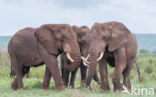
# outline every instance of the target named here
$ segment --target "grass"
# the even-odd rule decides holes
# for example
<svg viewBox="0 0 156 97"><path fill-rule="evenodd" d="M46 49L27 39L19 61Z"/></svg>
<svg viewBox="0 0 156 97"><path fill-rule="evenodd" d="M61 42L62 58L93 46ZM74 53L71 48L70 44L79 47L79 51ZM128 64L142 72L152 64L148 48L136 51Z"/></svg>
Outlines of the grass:
<svg viewBox="0 0 156 97"><path fill-rule="evenodd" d="M75 83L75 89L65 88L65 91L59 92L55 89L55 86L53 81L52 79L50 87L52 89L48 91L45 91L41 89L42 85L42 79L32 78L28 78L30 79L25 78L23 79L24 85L24 90L13 91L10 86L11 83L13 79L6 77L7 78L0 79L0 97L33 97L66 97L126 97L131 97L132 95L120 92L116 93L113 93L112 90L112 82L111 85L111 92L109 93L104 93L102 89L94 82L92 84L93 90L91 91L84 87L80 86L80 81L77 79ZM155 93L156 91L156 81L150 81L139 83L141 82L132 81L132 83L134 87L153 88L155 89ZM141 95L140 97L148 97L148 95L144 95L144 96ZM137 97L139 96L135 96L133 97Z"/></svg>
<svg viewBox="0 0 156 97"><path fill-rule="evenodd" d="M50 86L51 90L47 91L42 90L42 83L45 70L45 66L41 66L36 68L31 68L30 75L29 79L25 78L23 80L24 86L24 90L21 90L15 91L11 89L10 85L13 80L13 78L10 78L9 73L10 73L10 69L8 56L6 51L1 52L0 50L0 97L133 97L147 97L150 95L133 95L121 92L114 93L113 91L113 87L111 77L114 68L108 66L109 78L110 85L111 87L111 91L110 93L106 93L101 89L99 85L97 85L95 81L92 81L91 87L92 85L93 90L91 91L86 88L87 87L81 86L80 80L81 79L77 78L75 84L75 89L65 88L65 90L61 92L58 92L55 87L53 79L52 78ZM130 76L132 83L133 87L137 88L138 89L146 88L148 89L153 88L155 93L155 95L152 96L155 97L156 97L156 59L155 56L138 56L137 59L138 64L140 69L142 82L139 82L135 65L134 65ZM76 74L79 75L79 74L80 73ZM121 79L122 81L122 76Z"/></svg>

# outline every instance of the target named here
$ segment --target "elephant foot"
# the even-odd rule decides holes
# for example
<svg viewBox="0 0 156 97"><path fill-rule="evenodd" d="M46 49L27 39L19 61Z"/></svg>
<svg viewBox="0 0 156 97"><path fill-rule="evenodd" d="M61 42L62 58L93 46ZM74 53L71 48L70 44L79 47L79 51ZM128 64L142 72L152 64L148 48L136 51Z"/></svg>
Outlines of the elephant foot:
<svg viewBox="0 0 156 97"><path fill-rule="evenodd" d="M90 90L93 90L91 86L86 87Z"/></svg>
<svg viewBox="0 0 156 97"><path fill-rule="evenodd" d="M69 87L70 89L74 89L74 86L70 85Z"/></svg>
<svg viewBox="0 0 156 97"><path fill-rule="evenodd" d="M126 85L124 82L123 87L124 87L129 90L131 90L131 84L130 83L126 83Z"/></svg>
<svg viewBox="0 0 156 97"><path fill-rule="evenodd" d="M105 87L101 86L101 88L105 91L103 92L109 93L110 91L110 87L108 86Z"/></svg>
<svg viewBox="0 0 156 97"><path fill-rule="evenodd" d="M64 89L62 86L60 87L55 88L59 91L64 91Z"/></svg>
<svg viewBox="0 0 156 97"><path fill-rule="evenodd" d="M17 90L18 88L17 84L14 82L11 84L11 88L14 90Z"/></svg>
<svg viewBox="0 0 156 97"><path fill-rule="evenodd" d="M44 88L42 88L43 90L48 91L51 89L47 87Z"/></svg>
<svg viewBox="0 0 156 97"><path fill-rule="evenodd" d="M124 89L122 85L121 85L117 87L114 87L114 92L123 91Z"/></svg>

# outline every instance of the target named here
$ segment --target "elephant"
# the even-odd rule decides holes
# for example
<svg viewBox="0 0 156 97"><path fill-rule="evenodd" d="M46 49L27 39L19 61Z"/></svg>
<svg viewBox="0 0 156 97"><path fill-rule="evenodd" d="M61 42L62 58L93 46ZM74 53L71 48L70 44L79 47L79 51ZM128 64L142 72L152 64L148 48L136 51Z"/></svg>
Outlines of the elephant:
<svg viewBox="0 0 156 97"><path fill-rule="evenodd" d="M21 30L16 33L15 34L11 39L8 46L8 52L10 57L11 65L11 74L15 74L17 76L16 77L12 83L11 86L13 90L23 89L23 84L22 80L23 76L29 72L30 67L36 67L41 65L46 64L45 76L44 77L43 86L42 86L45 90L49 89L49 78L52 76L49 74L52 74L55 83L56 89L60 91L65 89L62 86L62 81L60 72L57 60L57 56L61 54L61 53L65 53L67 57L70 62L69 67L68 69L72 71L79 67L81 59L80 53L80 49L77 42L77 37L73 30L71 26L67 24L45 24L40 27L36 28L34 28L28 27Z"/></svg>
<svg viewBox="0 0 156 97"><path fill-rule="evenodd" d="M129 76L133 65L136 60L137 49L138 47L136 37L125 25L119 22L115 21L110 21L112 22L100 23L96 23L92 26L91 30L90 43L91 41L89 52L90 57L89 57L88 61L90 62L89 65L89 69L87 79L87 86L90 90L91 88L90 84L95 71L95 69L98 62L99 67L101 82L101 87L104 91L109 92L110 90L109 82L108 79L108 75L107 64L108 64L113 67L115 67L115 69L112 75L112 81L114 88L114 92L119 91L126 89L130 90L131 88L131 84ZM120 80L120 76L123 75L123 84L121 84Z"/></svg>
<svg viewBox="0 0 156 97"><path fill-rule="evenodd" d="M89 38L90 30L87 26L83 26L79 27L75 25L71 27L73 28L73 29L76 34L77 34L77 38L80 49L81 56L86 57L87 57L89 46L90 43ZM67 67L69 63L66 56L65 57L65 53L62 53L61 56L61 66L62 78L65 86L68 86L68 83L70 87L71 85L71 88L74 88L74 83L76 75L78 69L77 69L74 71L70 72L67 68ZM79 67L80 68L81 78L81 84L84 85L86 81L87 71L87 67L86 63L82 62L84 61L82 60ZM99 85L100 83L98 76L96 71L94 75L94 79ZM71 73L70 84L69 83L69 76Z"/></svg>

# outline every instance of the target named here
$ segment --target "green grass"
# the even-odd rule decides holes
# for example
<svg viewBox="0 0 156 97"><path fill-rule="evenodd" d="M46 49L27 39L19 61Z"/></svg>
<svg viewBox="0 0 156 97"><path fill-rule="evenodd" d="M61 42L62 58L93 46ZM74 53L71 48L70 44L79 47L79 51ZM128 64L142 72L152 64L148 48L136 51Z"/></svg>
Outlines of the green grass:
<svg viewBox="0 0 156 97"><path fill-rule="evenodd" d="M77 79L75 83L75 89L65 88L65 91L59 92L56 89L53 81L52 79L50 87L52 89L48 91L45 91L41 89L42 85L42 79L32 78L25 78L23 79L24 85L24 90L21 90L15 91L11 89L10 85L13 79L12 79L8 77L6 78L0 79L0 97L52 97L50 96L55 97L116 97L129 97L133 96L125 93L120 92L116 93L113 93L112 90L112 83L110 83L111 85L111 91L110 93L106 93L101 89L100 88L93 80L92 84L93 90L91 91L84 87L80 86L80 81ZM150 81L139 83L141 82L132 81L132 85L135 87L154 88L156 93L156 81ZM140 96L141 97L148 97L148 95L143 95L145 96ZM138 97L138 96L134 96L134 97Z"/></svg>
<svg viewBox="0 0 156 97"><path fill-rule="evenodd" d="M23 79L24 86L24 90L20 90L16 91L12 90L10 86L12 81L13 81L13 78L10 78L9 74L10 72L9 60L8 57L7 52L3 51L4 52L0 51L0 97L133 97L148 97L148 95L139 95L141 96L127 94L127 93L120 92L114 93L113 91L113 87L111 77L114 70L115 69L109 66L108 65L109 78L109 82L111 87L111 91L110 93L106 93L101 89L99 85L97 85L95 81L92 81L91 87L92 85L93 90L91 91L86 88L87 87L81 86L80 79L77 77L75 84L75 89L65 88L65 90L61 92L58 92L55 87L53 79L51 80L50 87L51 90L47 91L42 90L42 83L45 70L45 66L41 66L36 68L31 68L30 72L30 76L28 79L26 78ZM138 55L137 60L137 62L139 66L141 74L141 78L142 80L143 81L139 82L135 65L134 65L130 76L133 87L139 88L148 88L146 89L152 88L154 89L155 95L152 96L155 97L156 95L156 57L154 56L142 56ZM121 80L122 82L122 78L121 76ZM78 74L76 75L79 75L79 71ZM60 60L59 58L58 61Z"/></svg>

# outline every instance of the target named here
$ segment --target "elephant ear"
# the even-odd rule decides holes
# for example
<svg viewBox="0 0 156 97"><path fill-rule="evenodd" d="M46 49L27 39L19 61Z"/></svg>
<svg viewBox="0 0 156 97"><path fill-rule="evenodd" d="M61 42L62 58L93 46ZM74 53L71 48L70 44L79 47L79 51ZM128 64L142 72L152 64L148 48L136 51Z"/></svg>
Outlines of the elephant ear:
<svg viewBox="0 0 156 97"><path fill-rule="evenodd" d="M38 29L35 33L35 36L37 40L37 42L38 42L46 49L48 53L56 55L57 53L58 55L58 48L56 44L56 41L53 36L50 30L43 28Z"/></svg>
<svg viewBox="0 0 156 97"><path fill-rule="evenodd" d="M77 33L80 32L80 28L78 26L74 25L73 27L72 25L73 30Z"/></svg>
<svg viewBox="0 0 156 97"><path fill-rule="evenodd" d="M75 25L73 26L72 27L77 36L77 39L80 44L82 41L81 42L82 38L81 31L80 27L79 27Z"/></svg>
<svg viewBox="0 0 156 97"><path fill-rule="evenodd" d="M110 52L115 50L119 48L124 44L126 43L130 36L130 32L123 24L119 23L117 25L116 23L114 27L112 27L111 36L110 40L109 41L109 47L108 48Z"/></svg>

